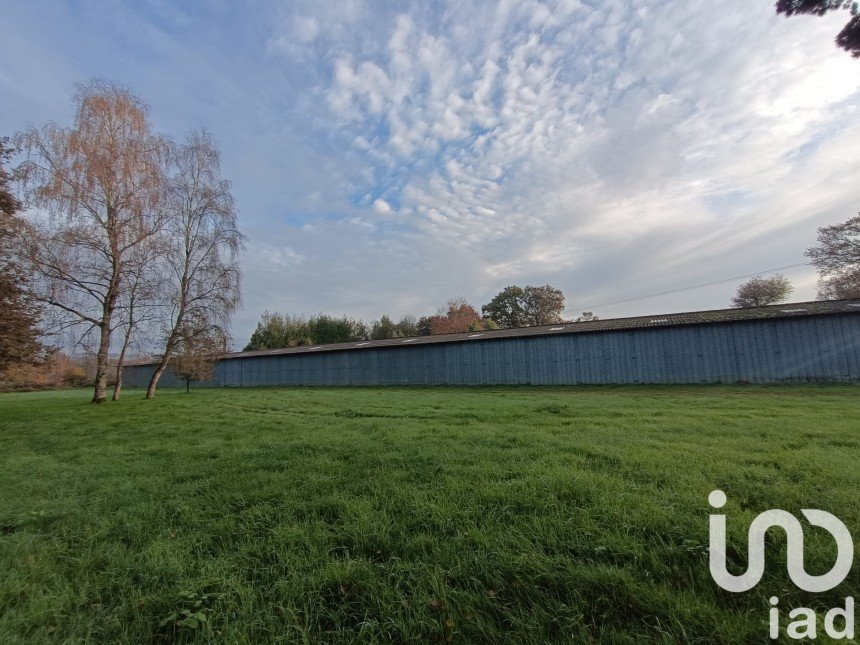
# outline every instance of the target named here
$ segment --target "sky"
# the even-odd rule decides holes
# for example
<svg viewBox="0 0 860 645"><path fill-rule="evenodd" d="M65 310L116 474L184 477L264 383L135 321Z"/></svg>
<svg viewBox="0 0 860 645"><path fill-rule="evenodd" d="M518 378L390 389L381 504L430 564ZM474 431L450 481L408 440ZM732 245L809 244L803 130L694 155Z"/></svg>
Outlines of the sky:
<svg viewBox="0 0 860 645"><path fill-rule="evenodd" d="M590 310L605 318L725 307L742 279L651 298L639 297L800 263L820 226L842 222L860 210L860 63L832 44L847 15L784 19L768 0L542 0L404 2L360 0L237 3L225 1L1 2L4 35L0 40L0 136L49 121L71 124L73 85L98 77L127 85L149 104L154 128L177 139L202 126L221 144L224 176L231 180L248 246L243 255L243 306L232 322L236 345L244 344L263 311L345 314L363 318L429 314L456 295L479 307L507 285L550 284L564 290L568 318ZM810 266L784 270L795 286L792 301L815 299L816 274Z"/></svg>

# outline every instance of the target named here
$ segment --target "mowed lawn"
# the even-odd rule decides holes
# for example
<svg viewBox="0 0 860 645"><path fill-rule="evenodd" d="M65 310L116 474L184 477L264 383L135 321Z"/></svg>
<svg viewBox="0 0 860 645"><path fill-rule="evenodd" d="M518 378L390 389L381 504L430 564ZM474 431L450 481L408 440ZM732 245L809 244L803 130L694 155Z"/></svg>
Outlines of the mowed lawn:
<svg viewBox="0 0 860 645"><path fill-rule="evenodd" d="M285 389L161 391L152 403L130 390L120 402L94 407L84 391L0 395L0 643L40 641L149 642L171 641L440 642L764 642L767 638L768 596L779 595L781 607L831 607L860 592L856 565L848 580L831 592L811 596L794 588L785 571L784 536L773 530L765 577L754 591L736 595L718 589L708 572L708 493L716 487L726 491L732 557L739 573L746 565L746 530L754 515L769 508L822 508L839 516L857 539L860 529L860 387L790 387L444 388ZM826 532L806 527L806 568L812 574L831 568L836 550Z"/></svg>

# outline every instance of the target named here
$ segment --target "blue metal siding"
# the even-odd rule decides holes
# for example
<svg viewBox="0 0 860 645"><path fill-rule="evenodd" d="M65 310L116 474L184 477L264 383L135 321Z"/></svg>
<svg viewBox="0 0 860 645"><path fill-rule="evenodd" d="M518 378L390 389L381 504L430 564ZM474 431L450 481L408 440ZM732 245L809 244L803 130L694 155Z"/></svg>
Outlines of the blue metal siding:
<svg viewBox="0 0 860 645"><path fill-rule="evenodd" d="M699 383L860 382L860 314L846 314L660 328L653 328L545 336L468 340L461 342L327 352L232 358L220 360L210 385L225 386L455 384L548 384ZM123 377L128 386L145 386L153 366L127 366ZM184 386L182 380L167 372L160 383L166 387Z"/></svg>

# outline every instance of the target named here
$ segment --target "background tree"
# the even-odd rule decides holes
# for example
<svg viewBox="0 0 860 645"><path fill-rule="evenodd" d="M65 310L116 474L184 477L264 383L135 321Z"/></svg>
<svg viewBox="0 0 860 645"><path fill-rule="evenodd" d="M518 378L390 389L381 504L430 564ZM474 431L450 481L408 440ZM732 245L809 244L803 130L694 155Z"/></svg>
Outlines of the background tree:
<svg viewBox="0 0 860 645"><path fill-rule="evenodd" d="M163 223L159 206L163 185L163 163L167 142L150 131L146 105L127 89L101 81L77 87L74 124L70 130L51 123L40 129L31 129L16 136L18 144L28 155L20 170L32 204L47 211L50 217L33 227L26 237L26 256L35 278L30 294L51 307L60 325L84 325L86 331L95 330L98 336L94 404L106 400L108 361L115 311L123 288L124 262L136 246L148 243Z"/></svg>
<svg viewBox="0 0 860 645"><path fill-rule="evenodd" d="M262 315L261 319L251 337L248 344L244 347L244 351L250 351L285 348L310 345L315 344L310 335L310 331L307 320L299 316L291 316L274 312L265 311Z"/></svg>
<svg viewBox="0 0 860 645"><path fill-rule="evenodd" d="M180 330L174 353L170 359L171 370L186 382L186 393L190 392L191 383L210 380L213 375L218 356L226 352L227 338L220 328L210 326L204 321L192 321L186 323Z"/></svg>
<svg viewBox="0 0 860 645"><path fill-rule="evenodd" d="M369 337L368 329L362 321L345 316L336 317L323 314L319 314L308 321L309 334L314 344L321 344L344 343L364 340Z"/></svg>
<svg viewBox="0 0 860 645"><path fill-rule="evenodd" d="M819 299L826 300L853 299L860 299L860 268L853 271L847 271L823 280L819 280L818 295Z"/></svg>
<svg viewBox="0 0 860 645"><path fill-rule="evenodd" d="M422 318L417 322L417 329L420 335L430 335L460 333L470 331L476 331L484 329L483 319L476 309L464 299L459 297L450 300L446 307L440 308L436 315Z"/></svg>
<svg viewBox="0 0 860 645"><path fill-rule="evenodd" d="M368 339L370 334L366 325L360 320L345 316L339 317L322 314L306 319L301 316L292 316L275 312L264 312L249 342L245 347L245 351L286 348L320 344L344 343Z"/></svg>
<svg viewBox="0 0 860 645"><path fill-rule="evenodd" d="M532 286L521 287L514 285L505 288L499 293L486 305L481 308L485 318L491 320L499 326L505 328L549 324L556 323L562 321L561 314L564 309L564 295L560 290L548 285L536 287Z"/></svg>
<svg viewBox="0 0 860 645"><path fill-rule="evenodd" d="M170 216L160 238L160 253L166 268L165 282L167 291L166 336L164 351L148 386L146 396L149 400L154 397L157 385L181 339L182 331L190 321L205 321L208 328L219 328L225 336L230 317L240 301L240 272L238 257L244 238L237 228L237 216L229 182L220 176L220 153L213 139L206 132L194 132L171 154L171 173L166 184L166 209Z"/></svg>
<svg viewBox="0 0 860 645"><path fill-rule="evenodd" d="M371 325L369 336L371 340L378 340L394 338L404 338L419 335L417 327L417 322L415 318L411 316L404 316L400 321L396 323L385 314L378 320L374 321Z"/></svg>
<svg viewBox="0 0 860 645"><path fill-rule="evenodd" d="M809 249L806 253L818 270L820 275L819 288L819 298L831 299L860 297L860 214L843 223L818 229L817 245Z"/></svg>
<svg viewBox="0 0 860 645"><path fill-rule="evenodd" d="M78 388L91 386L92 380L84 369L86 359L82 357L72 357L59 350L49 350L43 360L26 363L16 363L0 373L0 391L19 390L25 391L66 387L73 387Z"/></svg>
<svg viewBox="0 0 860 645"><path fill-rule="evenodd" d="M423 316L418 319L416 324L418 335L423 336L427 336L432 334L433 319L437 316Z"/></svg>
<svg viewBox="0 0 860 645"><path fill-rule="evenodd" d="M387 315L383 315L379 320L376 320L371 323L370 336L371 340L378 340L395 338L399 337L396 325Z"/></svg>
<svg viewBox="0 0 860 645"><path fill-rule="evenodd" d="M36 365L45 358L45 348L39 340L40 334L39 325L41 313L37 304L27 297L26 275L17 257L17 244L22 235L26 233L26 225L16 214L22 206L11 191L11 178L5 166L12 153L8 138L0 138L0 376L12 367L22 365Z"/></svg>
<svg viewBox="0 0 860 645"><path fill-rule="evenodd" d="M586 322L595 321L599 320L599 316L598 316L592 312L583 312L581 316L577 317L574 322Z"/></svg>
<svg viewBox="0 0 860 645"><path fill-rule="evenodd" d="M485 318L494 321L499 327L506 328L526 326L528 322L525 306L526 298L525 290L518 286L513 285L507 287L500 292L488 303L482 307L482 313Z"/></svg>
<svg viewBox="0 0 860 645"><path fill-rule="evenodd" d="M411 315L405 315L397 322L397 330L401 337L414 337L419 335L416 316Z"/></svg>
<svg viewBox="0 0 860 645"><path fill-rule="evenodd" d="M777 0L776 5L776 12L787 17L799 14L808 14L822 16L833 10L851 10L851 17L849 21L836 37L836 44L856 58L860 58L860 4L855 0Z"/></svg>
<svg viewBox="0 0 860 645"><path fill-rule="evenodd" d="M784 302L792 292L793 288L789 280L780 273L768 278L755 277L738 287L736 294L732 299L732 306L737 308L754 307Z"/></svg>
<svg viewBox="0 0 860 645"><path fill-rule="evenodd" d="M564 309L564 296L562 291L547 284L539 287L528 286L524 289L525 295L524 304L526 312L527 325L543 325L556 323L562 321L561 313Z"/></svg>

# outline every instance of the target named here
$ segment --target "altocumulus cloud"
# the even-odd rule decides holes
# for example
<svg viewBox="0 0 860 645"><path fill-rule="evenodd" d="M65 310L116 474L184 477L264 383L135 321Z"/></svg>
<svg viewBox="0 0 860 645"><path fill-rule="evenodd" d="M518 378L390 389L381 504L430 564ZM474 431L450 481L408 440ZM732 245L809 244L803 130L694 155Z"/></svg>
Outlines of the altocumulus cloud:
<svg viewBox="0 0 860 645"><path fill-rule="evenodd" d="M316 14L313 5L294 7L270 42L273 53L282 42L284 65L300 60L324 61L328 73L317 86L327 111L326 128L368 161L367 178L349 199L366 208L358 217L372 235L421 250L411 261L422 267L420 282L402 285L441 298L459 290L479 300L512 281L550 281L567 290L571 307L801 261L803 249L813 240L815 226L850 216L857 196L852 180L860 165L850 146L860 129L856 105L860 80L856 62L834 49L828 20L781 20L768 3L644 2L592 3L513 0L497 3L451 2L430 11L420 5L395 11L386 4L351 3L343 15ZM676 296L666 307L723 306L726 293ZM310 21L329 25L299 47L285 36ZM812 296L812 274L808 271L797 275L800 296Z"/></svg>
<svg viewBox="0 0 860 645"><path fill-rule="evenodd" d="M480 305L508 283L552 283L567 292L570 316L590 305L802 261L818 226L848 218L857 204L860 66L831 43L841 18L776 18L771 1L651 1L507 0L483 2L292 1L240 10L213 4L192 14L189 8L154 2L95 12L85 7L56 18L52 33L37 8L9 10L13 36L0 46L5 61L18 59L29 44L13 33L29 33L35 47L28 77L0 73L0 86L21 105L21 114L64 118L49 111L69 81L104 75L127 83L149 99L160 126L176 134L202 123L224 144L225 171L233 180L249 241L245 265L245 309L235 322L236 337L246 337L262 309L360 315L424 313L458 293ZM726 306L734 284L599 310L604 316ZM815 275L808 268L791 273L799 298L814 296ZM0 127L13 130L24 124L0 116ZM34 78L52 79L50 92L38 85ZM62 62L48 74L51 57Z"/></svg>

